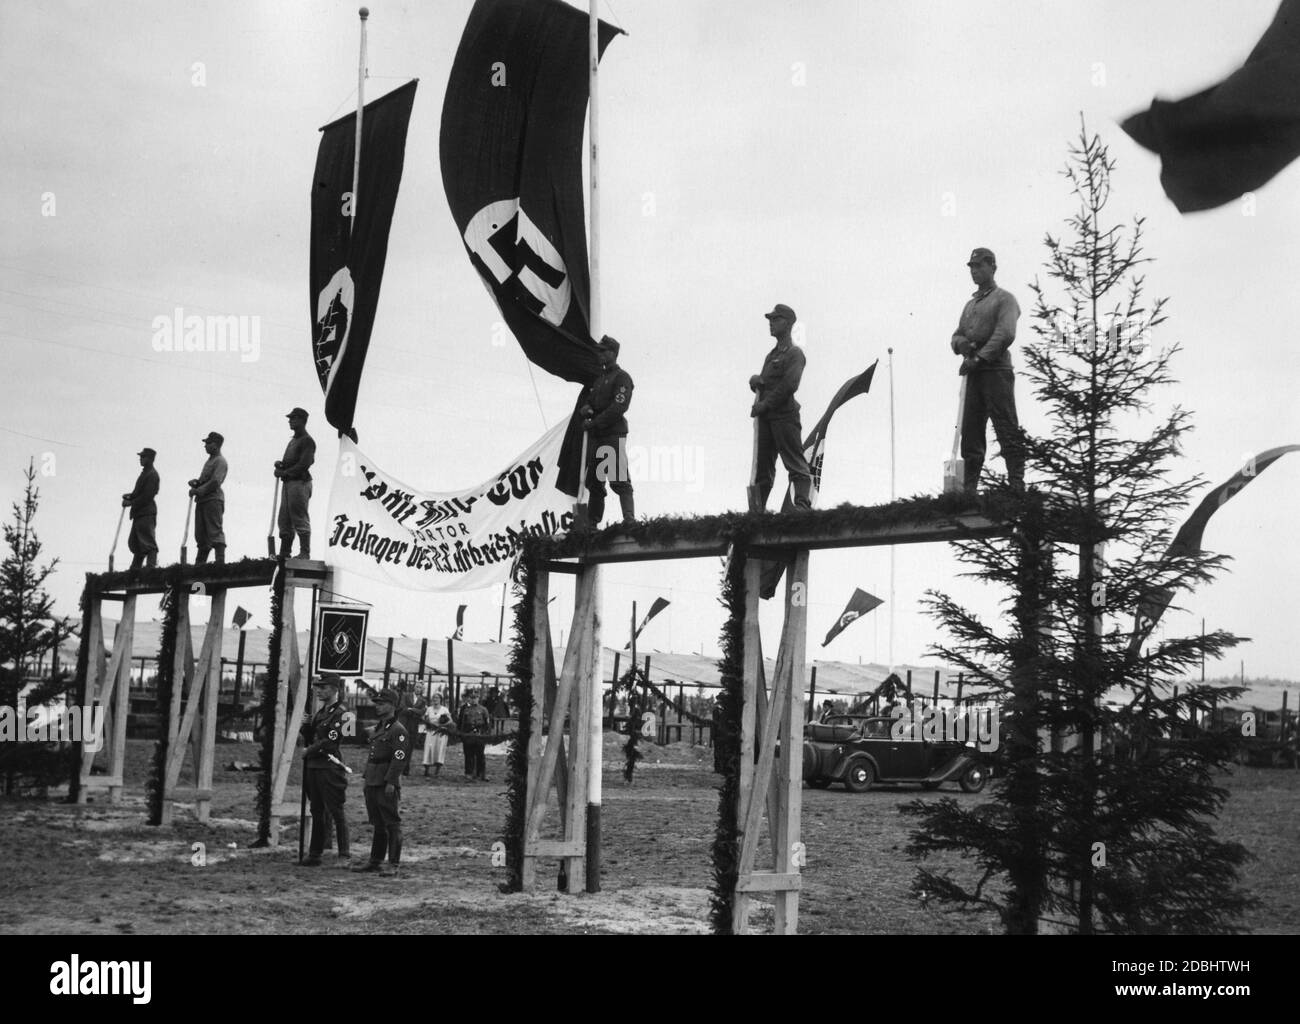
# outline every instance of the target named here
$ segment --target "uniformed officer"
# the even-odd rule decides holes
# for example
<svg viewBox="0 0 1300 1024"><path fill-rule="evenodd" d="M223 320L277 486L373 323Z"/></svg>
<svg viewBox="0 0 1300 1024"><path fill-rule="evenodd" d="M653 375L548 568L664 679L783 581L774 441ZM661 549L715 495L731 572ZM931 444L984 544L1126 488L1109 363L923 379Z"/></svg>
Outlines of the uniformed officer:
<svg viewBox="0 0 1300 1024"><path fill-rule="evenodd" d="M133 556L130 568L155 567L157 560L156 524L157 510L155 499L159 491L160 477L153 464L157 454L154 449L145 447L138 454L141 470L132 492L122 495L122 506L130 508L131 531L128 540L128 547Z"/></svg>
<svg viewBox="0 0 1300 1024"><path fill-rule="evenodd" d="M283 481L283 492L278 521L281 558L289 558L294 534L299 537L299 558L310 558L311 527L308 507L312 492L312 480L310 468L314 463L316 450L314 439L306 432L307 411L296 406L287 416L289 427L294 433L286 447L282 460L275 462L274 476Z"/></svg>
<svg viewBox="0 0 1300 1024"><path fill-rule="evenodd" d="M311 840L308 855L302 866L312 867L320 865L331 821L335 828L340 866L348 866L350 859L349 830L344 810L348 774L341 759L340 742L345 730L345 720L349 713L341 697L340 679L331 673L315 678L312 686L318 709L310 722L303 726L303 738L306 745L303 757L304 783L310 804L312 820Z"/></svg>
<svg viewBox="0 0 1300 1024"><path fill-rule="evenodd" d="M618 365L620 342L606 335L599 343L602 373L586 390L579 410L583 417L583 426L588 435L587 461L588 513L592 526L598 525L603 516L607 482L619 497L624 524L632 524L635 520L633 488L628 471L626 448L628 429L626 413L630 405L634 385L631 376Z"/></svg>
<svg viewBox="0 0 1300 1024"><path fill-rule="evenodd" d="M492 732L492 724L490 715L480 702L477 690L468 692L466 702L461 708L457 722L457 729L461 734L465 760L465 775L468 780L487 781L485 765L485 737Z"/></svg>
<svg viewBox="0 0 1300 1024"><path fill-rule="evenodd" d="M226 540L223 529L224 509L224 494L222 487L228 472L228 464L221 451L224 443L224 435L212 430L203 440L208 457L198 477L189 481L189 495L195 499L195 536L197 548L196 565L205 563L211 550L217 563L224 562Z"/></svg>
<svg viewBox="0 0 1300 1024"><path fill-rule="evenodd" d="M802 449L800 405L794 398L807 362L803 349L793 344L792 329L797 318L793 310L785 304L778 304L765 317L769 322L769 334L776 339L776 345L765 358L761 372L750 377L749 386L756 396L750 414L758 420L755 485L760 509L764 508L774 483L776 457L780 455L795 493L794 507L805 510L811 508L811 471Z"/></svg>
<svg viewBox="0 0 1300 1024"><path fill-rule="evenodd" d="M405 728L395 717L399 696L394 690L385 688L374 697L374 704L379 716L379 721L370 738L369 756L364 775L366 808L374 833L369 862L354 870L392 875L397 873L402 847L399 809L401 777L409 756L410 738ZM382 865L387 853L388 867Z"/></svg>

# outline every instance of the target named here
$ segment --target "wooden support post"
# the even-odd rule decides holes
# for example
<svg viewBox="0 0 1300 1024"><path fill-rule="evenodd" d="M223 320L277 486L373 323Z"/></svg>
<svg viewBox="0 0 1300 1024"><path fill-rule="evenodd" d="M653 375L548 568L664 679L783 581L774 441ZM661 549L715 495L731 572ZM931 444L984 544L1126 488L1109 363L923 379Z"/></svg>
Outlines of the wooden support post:
<svg viewBox="0 0 1300 1024"><path fill-rule="evenodd" d="M940 686L940 670L936 669L934 673L933 700L934 705L937 707L939 702Z"/></svg>
<svg viewBox="0 0 1300 1024"><path fill-rule="evenodd" d="M817 667L814 665L810 670L809 692L805 722L811 722L815 709L816 681Z"/></svg>
<svg viewBox="0 0 1300 1024"><path fill-rule="evenodd" d="M421 643L419 659L418 675L422 680L425 674L428 644L428 638L422 638Z"/></svg>
<svg viewBox="0 0 1300 1024"><path fill-rule="evenodd" d="M603 753L601 654L601 566L595 565L587 568L578 579L579 592L586 588L591 592L579 603L586 608L584 658L580 664L582 675L578 682L579 706L578 727L586 732L586 742L581 764L583 780L574 779L574 788L586 792L579 792L578 797L586 800L585 817L585 856L583 864L586 892L600 892L601 850L601 820Z"/></svg>
<svg viewBox="0 0 1300 1024"><path fill-rule="evenodd" d="M394 638L389 636L387 644L385 664L383 674L383 687L388 688L390 681L391 670L394 645Z"/></svg>
<svg viewBox="0 0 1300 1024"><path fill-rule="evenodd" d="M242 676L244 667L246 640L246 633L241 626L239 633L239 637L236 662L236 668L234 694L234 702L236 713L240 712L241 704Z"/></svg>
<svg viewBox="0 0 1300 1024"><path fill-rule="evenodd" d="M748 558L745 567L745 607L743 631L743 690L741 710L741 742L737 807L738 844L742 850L749 841L747 808L754 785L755 748L757 711L757 695L763 668L759 619L759 607L762 567L760 559ZM748 934L750 897L738 888L733 905L733 934Z"/></svg>
<svg viewBox="0 0 1300 1024"><path fill-rule="evenodd" d="M99 744L83 744L78 802L85 802L90 788L107 788L109 802L115 804L121 801L125 755L132 645L136 600L136 595L128 595L123 602L122 615L116 630L111 660L103 656L102 600L97 594L92 600L90 651L88 666L87 703L100 706L103 724ZM103 749L108 766L108 776L93 776L92 771L98 751Z"/></svg>
<svg viewBox="0 0 1300 1024"><path fill-rule="evenodd" d="M221 676L221 664L220 653L225 612L226 590L222 589L212 594L209 624L209 632L213 637L213 649L210 655L202 713L202 730L199 740L199 755L196 762L196 786L199 792L196 798L196 815L200 823L207 823L209 819L215 757L215 744Z"/></svg>
<svg viewBox="0 0 1300 1024"><path fill-rule="evenodd" d="M536 800L539 787L540 757L542 746L544 715L548 674L553 675L553 656L551 648L548 608L549 573L538 568L531 611L534 640L531 655L531 680L532 706L527 754L527 776L525 796L525 822L531 820L531 810ZM524 892L534 892L536 881L536 857L529 856L526 833L521 868L521 887ZM556 742L558 736L553 728L548 744Z"/></svg>
<svg viewBox="0 0 1300 1024"><path fill-rule="evenodd" d="M459 682L454 673L454 658L453 639L448 636L447 644L448 700L454 702L452 706L454 713L459 714L461 696Z"/></svg>

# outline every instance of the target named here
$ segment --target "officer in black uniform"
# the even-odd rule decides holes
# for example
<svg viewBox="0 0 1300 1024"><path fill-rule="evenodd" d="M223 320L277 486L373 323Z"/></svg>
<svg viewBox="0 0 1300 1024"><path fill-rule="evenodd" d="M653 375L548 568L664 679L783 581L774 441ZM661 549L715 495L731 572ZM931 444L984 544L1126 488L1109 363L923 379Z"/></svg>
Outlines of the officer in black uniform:
<svg viewBox="0 0 1300 1024"><path fill-rule="evenodd" d="M319 867L331 822L335 828L339 861L345 868L350 860L349 831L344 809L347 783L347 771L340 756L340 742L345 730L345 720L349 713L341 698L340 679L329 673L313 680L313 691L318 708L311 721L301 728L305 747L303 758L304 783L309 801L312 819L311 840L307 857L301 864L306 867Z"/></svg>
<svg viewBox="0 0 1300 1024"><path fill-rule="evenodd" d="M402 772L409 758L410 740L408 732L396 717L399 696L394 690L385 688L375 696L374 703L380 718L370 738L369 756L364 775L366 807L374 832L369 862L354 870L396 875L402 847L399 809ZM388 867L382 866L387 853Z"/></svg>
<svg viewBox="0 0 1300 1024"><path fill-rule="evenodd" d="M629 428L625 416L630 404L634 385L631 376L618 365L620 342L606 335L598 344L603 372L586 390L579 410L583 417L583 425L588 434L587 463L587 486L590 492L588 512L592 526L598 525L603 515L606 493L605 482L609 481L613 492L619 496L624 524L631 525L635 520L633 489L627 469L626 440Z"/></svg>

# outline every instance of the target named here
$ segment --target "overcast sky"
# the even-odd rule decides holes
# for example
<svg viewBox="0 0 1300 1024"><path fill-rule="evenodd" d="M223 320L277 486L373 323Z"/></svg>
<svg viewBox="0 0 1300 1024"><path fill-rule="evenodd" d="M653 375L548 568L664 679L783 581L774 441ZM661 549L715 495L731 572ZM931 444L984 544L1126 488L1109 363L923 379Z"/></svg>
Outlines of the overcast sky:
<svg viewBox="0 0 1300 1024"><path fill-rule="evenodd" d="M601 13L628 31L605 54L601 94L604 329L623 341L623 365L635 378L630 443L676 448L684 471L674 480L635 480L641 514L705 514L743 506L751 443L748 382L770 344L762 314L781 301L798 311L809 362L800 394L807 429L843 380L881 358L875 390L838 413L826 457L823 505L889 500L888 346L894 346L898 495L936 492L951 439L958 379L947 342L971 286L964 263L975 245L997 251L1000 283L1030 307L1028 287L1073 205L1059 174L1082 113L1118 159L1112 214L1147 216L1150 295L1170 296L1169 320L1155 340L1185 346L1174 367L1182 383L1154 396L1160 412L1177 403L1196 413L1181 470L1219 484L1254 451L1300 441L1297 266L1300 243L1300 170L1291 167L1245 204L1183 218L1160 192L1157 159L1126 138L1117 123L1158 95L1176 99L1215 82L1244 59L1273 16L1274 0L1125 3L619 0ZM310 183L320 126L356 104L357 3L1 2L0 338L7 374L0 416L0 498L8 509L30 456L42 471L39 536L63 564L51 587L63 613L75 616L84 573L105 568L121 494L133 485L140 446L156 447L162 483L158 536L165 561L176 558L186 506L185 479L198 474L209 429L226 434L229 557L264 553L274 462L288 437L284 413L302 404L321 448L312 514L322 551L328 484L337 450L312 370L307 287ZM439 492L477 485L573 408L574 386L529 368L517 346L493 334L499 314L466 258L442 191L437 148L442 92L472 0L395 4L371 1L368 99L418 76L405 170L356 422L364 449L399 479ZM1232 571L1164 619L1167 636L1207 623L1254 639L1209 673L1298 676L1293 646L1300 559L1292 527L1300 485L1300 456L1281 460L1213 518L1206 547L1233 556ZM604 583L606 638L658 595L673 603L644 636L647 647L716 650L718 562L709 561L609 568ZM349 574L338 589L376 604L373 631L442 638L453 629L455 604L468 601L467 639L496 638L499 591L440 597L398 592ZM897 548L895 662L919 662L938 632L917 606L926 588L944 588L994 615L997 595L961 579L943 547ZM887 598L889 553L881 548L813 555L809 637L823 635L856 585ZM155 352L152 321L175 311L260 317L259 355ZM888 605L809 657L888 662ZM1025 378L1018 377L1017 400L1027 429L1045 427ZM266 600L238 597L265 627ZM764 626L774 650L779 623L769 607Z"/></svg>

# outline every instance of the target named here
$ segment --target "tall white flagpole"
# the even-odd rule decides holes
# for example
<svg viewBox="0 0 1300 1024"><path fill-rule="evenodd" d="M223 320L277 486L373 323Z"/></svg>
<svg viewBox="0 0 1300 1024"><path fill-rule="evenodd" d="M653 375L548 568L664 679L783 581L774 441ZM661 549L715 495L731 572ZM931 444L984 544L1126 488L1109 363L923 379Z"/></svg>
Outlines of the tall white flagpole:
<svg viewBox="0 0 1300 1024"><path fill-rule="evenodd" d="M597 627L584 641L593 645L589 732L588 793L586 850L586 892L599 892L601 864L601 815L603 755L603 719L602 650L599 637L600 587L598 574L593 581L594 589L592 614ZM599 36L598 0L589 0L589 124L590 232L589 247L590 269L590 334L598 341L601 337L600 266L600 195L598 181L598 92ZM583 459L580 475L580 500L586 501L586 455L587 435L584 433ZM586 569L587 573L600 574L600 567L593 565Z"/></svg>
<svg viewBox="0 0 1300 1024"><path fill-rule="evenodd" d="M892 346L888 349L889 361L889 382L890 428L890 503L896 500L895 447L894 377L893 373ZM890 545L889 591L889 627L888 648L889 666L891 673L894 669L895 601L895 545Z"/></svg>
<svg viewBox="0 0 1300 1024"><path fill-rule="evenodd" d="M358 202L358 196L362 141L362 128L364 101L364 85L366 74L366 26L370 11L362 6L359 10L360 26L360 44L357 95L358 93L354 151L354 162L350 211L351 225L354 229Z"/></svg>

